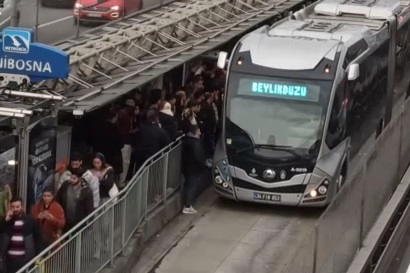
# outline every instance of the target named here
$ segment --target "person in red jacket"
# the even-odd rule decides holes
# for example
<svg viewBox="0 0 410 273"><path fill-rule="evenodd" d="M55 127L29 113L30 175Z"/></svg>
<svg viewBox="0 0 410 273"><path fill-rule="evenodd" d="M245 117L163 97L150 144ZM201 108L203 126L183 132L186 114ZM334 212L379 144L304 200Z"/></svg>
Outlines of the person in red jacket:
<svg viewBox="0 0 410 273"><path fill-rule="evenodd" d="M55 241L59 238L65 225L65 218L64 211L60 204L55 200L53 192L51 188L46 188L43 192L42 199L38 201L35 205L32 210L32 216L36 221L42 229L45 240L48 245L52 244Z"/></svg>

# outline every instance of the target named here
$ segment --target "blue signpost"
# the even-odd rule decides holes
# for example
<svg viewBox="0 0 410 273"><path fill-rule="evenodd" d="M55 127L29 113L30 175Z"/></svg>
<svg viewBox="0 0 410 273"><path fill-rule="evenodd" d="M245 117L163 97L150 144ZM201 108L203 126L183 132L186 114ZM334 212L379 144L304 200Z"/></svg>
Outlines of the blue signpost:
<svg viewBox="0 0 410 273"><path fill-rule="evenodd" d="M64 79L68 78L69 72L69 55L65 52L49 45L34 42L32 30L23 28L10 28L12 27L3 29L2 34L2 40L0 40L0 73L23 75L29 76L32 82L38 82L42 80L53 79Z"/></svg>

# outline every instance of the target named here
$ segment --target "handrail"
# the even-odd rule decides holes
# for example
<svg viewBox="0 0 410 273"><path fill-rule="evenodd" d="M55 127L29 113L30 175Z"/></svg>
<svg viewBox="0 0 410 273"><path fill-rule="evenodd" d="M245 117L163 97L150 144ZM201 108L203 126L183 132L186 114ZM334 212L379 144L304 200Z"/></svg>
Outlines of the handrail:
<svg viewBox="0 0 410 273"><path fill-rule="evenodd" d="M150 161L155 160L155 158L164 153L164 151L170 149L168 148L173 148L173 145L175 145L179 143L184 137L186 135L181 135L173 142L172 142L165 147L161 150L147 159L135 174L133 178L140 175L143 171ZM128 188L129 186L130 188L130 184L127 184L125 188L123 190ZM108 200L107 203L109 202Z"/></svg>
<svg viewBox="0 0 410 273"><path fill-rule="evenodd" d="M121 196L127 193L130 188L132 183L128 183L118 194L116 197L112 197L96 209L94 211L61 237L45 249L29 262L18 271L18 273L21 273L27 270L38 261L43 257L47 255L47 253L54 250L60 246L64 241L83 229L83 226L93 220L93 218L99 215L107 209L111 207L116 204L122 200ZM147 159L139 169L134 175L131 181L137 180L139 176L143 174L146 168L155 163L157 158L173 150L176 146L182 142L184 135L182 135L173 142L169 144L165 147Z"/></svg>

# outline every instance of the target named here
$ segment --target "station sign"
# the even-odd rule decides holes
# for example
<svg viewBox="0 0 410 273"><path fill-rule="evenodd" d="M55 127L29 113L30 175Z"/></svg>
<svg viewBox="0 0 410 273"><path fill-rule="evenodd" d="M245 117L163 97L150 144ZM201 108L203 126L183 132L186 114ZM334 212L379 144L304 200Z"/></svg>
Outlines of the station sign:
<svg viewBox="0 0 410 273"><path fill-rule="evenodd" d="M13 28L9 27L2 30L2 40L0 40L0 73L23 75L29 76L32 82L36 82L49 79L66 79L69 75L69 55L65 52L52 46L35 42L34 37L33 30L24 28Z"/></svg>

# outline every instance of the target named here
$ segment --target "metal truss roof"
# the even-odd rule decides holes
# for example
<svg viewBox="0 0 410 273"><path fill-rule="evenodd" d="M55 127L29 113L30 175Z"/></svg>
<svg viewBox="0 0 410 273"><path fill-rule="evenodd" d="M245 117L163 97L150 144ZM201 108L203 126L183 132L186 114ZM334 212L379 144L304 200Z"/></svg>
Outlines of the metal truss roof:
<svg viewBox="0 0 410 273"><path fill-rule="evenodd" d="M70 75L68 80L47 82L48 85L68 99L63 105L63 109L71 111L75 109L89 111L107 103L156 78L176 67L208 51L220 46L265 20L280 15L285 15L294 8L299 8L308 0L201 0L191 1L181 0L153 10L138 14L123 21L118 21L83 34L79 38L61 43L56 45L70 54Z"/></svg>
<svg viewBox="0 0 410 273"><path fill-rule="evenodd" d="M18 119L35 114L41 114L48 113L60 104L59 101L62 101L63 97L53 94L46 90L37 90L28 92L24 91L1 90L0 101L0 125L13 125L10 123L12 118L16 118Z"/></svg>

